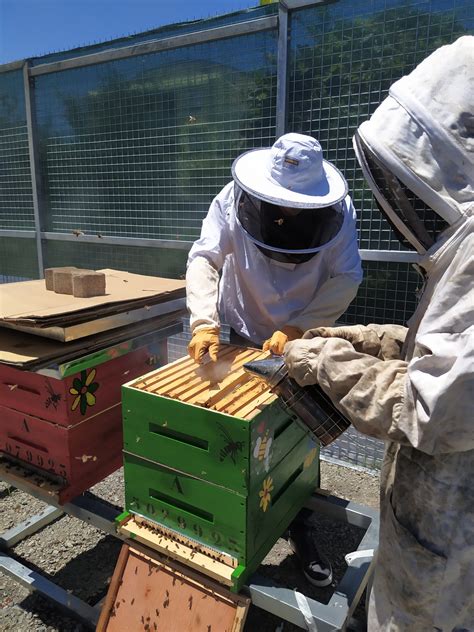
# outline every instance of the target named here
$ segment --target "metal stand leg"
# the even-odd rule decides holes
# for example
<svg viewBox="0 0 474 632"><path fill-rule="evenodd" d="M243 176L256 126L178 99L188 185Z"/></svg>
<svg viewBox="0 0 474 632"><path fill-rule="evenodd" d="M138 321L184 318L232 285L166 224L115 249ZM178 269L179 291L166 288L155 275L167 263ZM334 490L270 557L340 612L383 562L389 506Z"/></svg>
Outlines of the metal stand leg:
<svg viewBox="0 0 474 632"><path fill-rule="evenodd" d="M13 546L28 536L32 535L64 514L62 509L51 506L47 506L42 512L6 531L0 537L0 549L4 550Z"/></svg>
<svg viewBox="0 0 474 632"><path fill-rule="evenodd" d="M41 493L39 489L34 490L27 480L23 482L3 471L1 479L9 484L30 494L42 501L49 504L42 512L19 524L0 535L0 549L5 551L12 547L23 539L35 533L61 516L67 514L84 521L107 533L118 537L115 528L115 519L121 512L93 495L87 493L76 498L62 506L55 504L51 497ZM92 606L71 594L43 576L10 556L5 552L0 552L0 570L12 578L31 592L37 592L81 619L93 628L96 627L100 613L102 602Z"/></svg>
<svg viewBox="0 0 474 632"><path fill-rule="evenodd" d="M86 622L95 628L101 611L90 605L61 588L35 571L32 570L0 551L0 570L11 577L17 582L26 588L31 592L37 592L79 617Z"/></svg>

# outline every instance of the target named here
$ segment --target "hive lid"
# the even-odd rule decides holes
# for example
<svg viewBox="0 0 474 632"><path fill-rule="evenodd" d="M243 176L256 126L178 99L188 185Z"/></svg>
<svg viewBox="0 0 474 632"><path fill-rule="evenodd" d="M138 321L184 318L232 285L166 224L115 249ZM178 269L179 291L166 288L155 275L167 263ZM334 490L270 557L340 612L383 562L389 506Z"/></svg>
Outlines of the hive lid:
<svg viewBox="0 0 474 632"><path fill-rule="evenodd" d="M168 561L149 549L138 544L131 546L123 544L107 596L98 623L97 632L121 632L125 630L151 632L169 632L177 630L181 632L242 632L251 599L232 593L215 583L185 568Z"/></svg>

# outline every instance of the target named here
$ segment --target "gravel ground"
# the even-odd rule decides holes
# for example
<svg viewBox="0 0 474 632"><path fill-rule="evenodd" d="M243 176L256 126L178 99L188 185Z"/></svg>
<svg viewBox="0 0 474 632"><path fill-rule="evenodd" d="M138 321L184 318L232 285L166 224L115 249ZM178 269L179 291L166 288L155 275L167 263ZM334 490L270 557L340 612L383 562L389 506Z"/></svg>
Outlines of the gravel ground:
<svg viewBox="0 0 474 632"><path fill-rule="evenodd" d="M93 605L105 595L121 545L120 541L111 536L107 536L93 527L68 516L64 516L34 535L17 544L12 550L13 555L33 569L37 570L64 588ZM85 632L88 628L44 599L28 591L0 572L0 632ZM321 487L340 497L373 507L378 506L378 479L372 475L322 461L321 468ZM259 573L322 601L328 601L334 589L318 590L309 585L300 573L294 556L285 540L280 539L265 559ZM333 562L336 583L345 571L344 555L356 548L363 534L359 529L324 519L314 519L321 548ZM0 482L0 533L40 511L44 504L24 493ZM245 632L274 632L278 629L287 632L295 632L298 628L286 623L281 629L280 620L252 606L245 627ZM118 471L93 488L95 494L120 508L123 504L123 472ZM356 615L363 616L363 608L359 606Z"/></svg>

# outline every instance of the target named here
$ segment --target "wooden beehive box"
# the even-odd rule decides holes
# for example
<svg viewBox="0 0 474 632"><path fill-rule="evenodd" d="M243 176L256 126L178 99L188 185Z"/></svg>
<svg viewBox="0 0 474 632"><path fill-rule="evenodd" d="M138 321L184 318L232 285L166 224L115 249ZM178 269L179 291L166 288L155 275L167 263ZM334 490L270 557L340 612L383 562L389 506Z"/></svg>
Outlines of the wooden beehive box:
<svg viewBox="0 0 474 632"><path fill-rule="evenodd" d="M171 552L169 543L163 549L178 559L183 544L226 563L230 570L222 582L237 591L248 576L258 565L301 508L319 481L319 448L263 383L245 373L242 367L246 362L269 356L259 350L228 346L221 346L217 362L199 366L187 357L123 386L124 456L126 507L137 519L127 533L144 542L148 539L139 517L144 517L160 534L171 535L179 542L178 551ZM188 563L198 569L199 565L191 552ZM161 548L157 540L154 548Z"/></svg>
<svg viewBox="0 0 474 632"><path fill-rule="evenodd" d="M0 454L57 482L55 495L58 502L65 503L101 480L121 466L123 441L122 432L121 385L132 377L143 374L152 364L156 364L157 351L164 352L163 341L140 343L132 339L92 354L65 363L43 373L22 370L0 363Z"/></svg>

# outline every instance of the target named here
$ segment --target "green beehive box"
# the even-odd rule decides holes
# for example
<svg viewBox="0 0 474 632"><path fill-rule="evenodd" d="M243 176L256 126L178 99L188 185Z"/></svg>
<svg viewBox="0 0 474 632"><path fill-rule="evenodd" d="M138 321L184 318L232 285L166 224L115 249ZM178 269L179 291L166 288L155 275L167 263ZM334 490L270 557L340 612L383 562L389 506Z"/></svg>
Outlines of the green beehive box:
<svg viewBox="0 0 474 632"><path fill-rule="evenodd" d="M316 444L264 384L246 374L242 368L245 363L268 355L256 350L222 346L217 362L199 367L189 359L183 359L123 386L124 456L126 507L131 514L148 519L149 523L177 535L183 541L207 547L213 552L222 553L233 565L231 588L237 591L259 564L296 515L319 482L319 452Z"/></svg>

